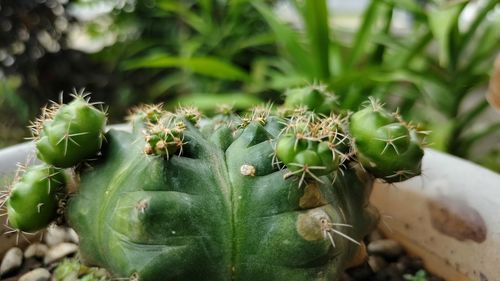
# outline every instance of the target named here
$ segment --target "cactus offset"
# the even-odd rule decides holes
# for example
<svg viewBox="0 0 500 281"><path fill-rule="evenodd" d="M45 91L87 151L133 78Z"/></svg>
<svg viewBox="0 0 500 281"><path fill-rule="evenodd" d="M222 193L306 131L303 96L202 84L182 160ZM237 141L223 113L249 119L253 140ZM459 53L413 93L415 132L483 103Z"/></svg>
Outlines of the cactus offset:
<svg viewBox="0 0 500 281"><path fill-rule="evenodd" d="M105 113L97 109L86 99L88 95L82 92L78 94L74 93L74 99L70 104L66 105L54 104L50 107L44 110L44 114L40 118L32 127L36 141L37 155L40 160L57 167L67 168L94 156L98 153L102 143L104 127L106 122Z"/></svg>
<svg viewBox="0 0 500 281"><path fill-rule="evenodd" d="M105 267L118 277L129 277L135 280L289 280L293 281L336 280L347 265L358 262L365 252L362 238L377 225L379 214L368 203L373 179L377 177L392 182L394 178L381 167L395 173L410 168L420 169L421 150L411 153L420 144L409 136L414 132L380 108L374 115L364 109L350 117L334 115L324 117L303 108L284 111L284 116L275 115L269 106L257 108L247 115L239 116L226 109L219 116L199 122L200 114L192 108L179 109L176 113L166 112L159 106L144 106L133 111L133 132L110 130L97 159L90 168L78 167L79 187L67 206L67 221L80 235L81 257L89 264ZM394 155L396 149L398 155L411 155L414 167L402 161L386 164L389 155ZM364 143L371 138L390 139L390 145L375 143L373 148Z"/></svg>
<svg viewBox="0 0 500 281"><path fill-rule="evenodd" d="M421 142L417 136L417 131L403 122L397 114L392 115L385 111L380 103L373 98L368 105L363 109L353 114L350 118L349 130L354 139L357 157L364 168L377 177L389 182L396 182L405 180L421 173L421 159L423 156L423 151L421 147Z"/></svg>
<svg viewBox="0 0 500 281"><path fill-rule="evenodd" d="M57 217L57 210L59 206L60 195L63 191L65 184L65 178L62 170L43 164L28 167L23 173L15 182L10 189L8 198L5 202L8 216L8 223L13 228L25 232L33 232L44 228Z"/></svg>

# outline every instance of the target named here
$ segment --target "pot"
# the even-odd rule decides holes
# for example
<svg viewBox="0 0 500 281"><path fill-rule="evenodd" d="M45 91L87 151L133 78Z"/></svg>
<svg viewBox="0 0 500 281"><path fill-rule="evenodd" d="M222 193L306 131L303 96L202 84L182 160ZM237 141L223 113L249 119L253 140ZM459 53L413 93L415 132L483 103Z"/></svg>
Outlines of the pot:
<svg viewBox="0 0 500 281"><path fill-rule="evenodd" d="M462 159L429 149L427 149L423 161L422 175L401 183L389 185L379 182L375 184L371 198L372 203L380 210L383 219L380 228L388 237L398 241L411 253L422 258L428 270L448 280L459 281L464 280L491 281L500 280L500 175L494 172Z"/></svg>

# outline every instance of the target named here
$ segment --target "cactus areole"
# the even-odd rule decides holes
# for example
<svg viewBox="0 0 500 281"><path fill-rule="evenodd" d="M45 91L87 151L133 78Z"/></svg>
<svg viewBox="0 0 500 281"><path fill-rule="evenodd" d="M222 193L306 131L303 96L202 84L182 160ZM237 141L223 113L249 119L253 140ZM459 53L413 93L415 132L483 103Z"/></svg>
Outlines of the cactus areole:
<svg viewBox="0 0 500 281"><path fill-rule="evenodd" d="M290 110L280 116L265 108L259 108L244 116L227 113L199 122L199 114L193 109L181 109L176 112L166 112L159 106L148 106L134 111L132 132L111 130L106 133L97 158L75 169L79 180L77 193L72 194L66 210L66 218L80 236L80 253L84 262L106 268L117 277L138 280L221 280L282 281L337 280L344 269L363 260L366 253L362 240L377 224L380 215L369 204L368 200L375 175L392 180L391 174L397 174L397 179L402 180L420 173L421 153L411 153L414 130L395 119L386 118L381 121L369 114L346 116L322 117L303 109ZM365 140L375 133L381 138L393 139L388 148L378 143L370 150ZM388 157L404 152L411 165L401 160L391 165L386 164ZM361 120L367 115L367 133L360 133ZM364 167L375 161L382 161L377 169ZM355 122L353 129L360 138L350 132L349 122ZM381 160L372 152L382 148ZM416 169L410 172L396 173L400 166L405 170ZM360 155L356 149L357 140L363 149ZM369 105L367 111L381 110ZM59 163L68 163L62 156ZM72 157L78 153L65 153ZM405 128L395 128L398 123Z"/></svg>

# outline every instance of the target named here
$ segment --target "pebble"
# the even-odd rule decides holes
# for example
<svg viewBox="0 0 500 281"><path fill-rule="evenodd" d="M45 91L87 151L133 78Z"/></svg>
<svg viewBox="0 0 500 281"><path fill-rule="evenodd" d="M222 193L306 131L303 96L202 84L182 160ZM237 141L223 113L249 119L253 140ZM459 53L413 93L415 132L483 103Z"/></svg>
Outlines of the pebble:
<svg viewBox="0 0 500 281"><path fill-rule="evenodd" d="M67 234L66 230L62 227L56 226L52 226L47 229L45 236L45 243L50 247L52 247L67 241Z"/></svg>
<svg viewBox="0 0 500 281"><path fill-rule="evenodd" d="M75 230L71 229L73 228L68 228L67 231L67 240L70 242L77 244L79 244L79 237Z"/></svg>
<svg viewBox="0 0 500 281"><path fill-rule="evenodd" d="M24 253L24 257L27 258L35 257L38 258L43 258L46 254L48 250L48 246L44 244L40 243L33 243L27 247Z"/></svg>
<svg viewBox="0 0 500 281"><path fill-rule="evenodd" d="M19 281L46 281L50 280L51 276L50 272L47 269L43 268L38 268L36 269L35 269L26 273L20 277Z"/></svg>
<svg viewBox="0 0 500 281"><path fill-rule="evenodd" d="M383 269L387 266L387 263L382 257L373 255L374 256L369 256L368 261L367 261L369 265L373 272L375 272L375 273Z"/></svg>
<svg viewBox="0 0 500 281"><path fill-rule="evenodd" d="M397 242L393 240L387 239L383 239L379 240L373 241L368 244L367 249L370 254L381 255L389 257L397 257L402 254L403 250L400 244Z"/></svg>
<svg viewBox="0 0 500 281"><path fill-rule="evenodd" d="M54 262L58 261L63 258L72 254L76 253L78 249L78 247L76 244L64 242L49 249L45 256L44 260L44 264L50 264Z"/></svg>
<svg viewBox="0 0 500 281"><path fill-rule="evenodd" d="M19 269L22 264L23 258L23 254L22 250L16 247L13 247L7 251L0 265L0 276L2 276L7 273L9 273L13 271Z"/></svg>

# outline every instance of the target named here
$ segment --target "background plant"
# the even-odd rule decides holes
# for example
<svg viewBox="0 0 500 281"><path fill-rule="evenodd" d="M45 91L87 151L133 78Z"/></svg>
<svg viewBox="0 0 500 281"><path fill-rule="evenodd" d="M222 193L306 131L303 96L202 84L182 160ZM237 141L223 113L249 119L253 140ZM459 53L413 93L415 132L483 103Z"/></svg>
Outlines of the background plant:
<svg viewBox="0 0 500 281"><path fill-rule="evenodd" d="M407 117L412 116L421 126L432 130L431 143L434 147L462 157L477 160L481 158L474 146L483 146L483 156L487 156L498 144L493 141L488 142L489 149L484 149L484 139L499 133L500 123L481 124L477 122L488 107L484 94L495 55L500 47L499 17L492 17L499 0L483 1L468 24L461 23L465 13L475 3L468 1L445 2L441 1L370 1L363 15L359 27L351 34L330 25L326 1L291 1L299 17L302 29L297 29L279 20L269 7L259 2L255 4L274 31L281 55L286 61L278 65L278 72L270 77L283 82L282 76L294 77L284 87L300 84L301 80L320 81L330 86L337 94L340 107L346 110L355 110L367 96L379 97ZM412 28L404 33L394 31L393 24L394 13L402 10L412 16Z"/></svg>
<svg viewBox="0 0 500 281"><path fill-rule="evenodd" d="M7 128L17 128L38 109L47 98L55 100L59 92L87 86L97 98L114 105L110 115L111 120L119 121L131 105L146 102L168 101L171 106L181 103L194 103L206 111L213 111L217 104L233 103L239 108L245 108L268 99L280 103L285 89L320 82L330 87L338 96L339 109L354 111L367 96L375 96L386 102L392 109L398 108L403 117L417 120L420 127L432 130L430 141L433 147L495 167L499 147L494 142L500 126L497 121L484 122L484 113L489 110L483 94L500 42L499 23L494 11L499 0L445 2L441 1L393 0L369 1L358 28L352 31L332 23L326 1L288 1L296 11L299 21L293 26L280 20L273 1L168 1L164 0L124 1L79 0L53 6L58 8L50 13L40 12L40 17L47 14L48 27L55 26L55 21L64 18L70 29L87 38L89 42L102 42L103 49L87 50L91 55L75 50L75 46L66 42L69 36L66 30L53 38L60 47L58 52L45 52L44 57L26 62L30 74L22 74L21 68L9 68L1 92L2 113L6 116L15 111L20 120ZM403 32L395 28L395 15L402 11L411 16L411 26ZM102 6L106 7L90 20L81 13ZM3 7L21 5L7 0ZM24 8L38 15L37 8ZM7 13L6 18L15 19L14 14ZM37 38L35 29L30 38Z"/></svg>

